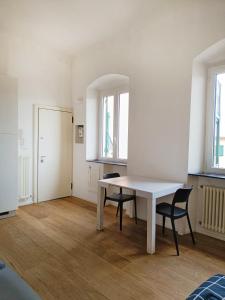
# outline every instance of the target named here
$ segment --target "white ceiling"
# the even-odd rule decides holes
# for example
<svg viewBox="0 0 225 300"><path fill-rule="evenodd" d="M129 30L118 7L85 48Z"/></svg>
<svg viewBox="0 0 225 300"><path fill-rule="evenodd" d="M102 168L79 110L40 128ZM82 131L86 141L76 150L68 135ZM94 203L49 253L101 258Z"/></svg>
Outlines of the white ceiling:
<svg viewBox="0 0 225 300"><path fill-rule="evenodd" d="M4 32L19 36L26 38L31 38L57 49L65 51L69 54L73 54L78 51L122 30L129 28L135 20L137 16L143 8L143 4L144 0L0 0L0 32Z"/></svg>

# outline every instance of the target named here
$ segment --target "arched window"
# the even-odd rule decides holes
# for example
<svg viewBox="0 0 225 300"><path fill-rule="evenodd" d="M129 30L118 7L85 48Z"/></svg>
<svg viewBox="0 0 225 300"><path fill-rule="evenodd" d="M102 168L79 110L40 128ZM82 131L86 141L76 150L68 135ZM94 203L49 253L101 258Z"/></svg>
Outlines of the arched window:
<svg viewBox="0 0 225 300"><path fill-rule="evenodd" d="M87 133L86 138L86 159L91 159L108 160L117 162L126 161L128 156L128 131L129 109L129 79L127 76L116 74L109 74L101 77L96 80L89 86L87 91L86 112Z"/></svg>
<svg viewBox="0 0 225 300"><path fill-rule="evenodd" d="M191 110L190 121L189 163L189 173L196 173L200 172L213 173L220 173L225 174L225 40L222 40L204 51L196 57L193 64L192 85Z"/></svg>

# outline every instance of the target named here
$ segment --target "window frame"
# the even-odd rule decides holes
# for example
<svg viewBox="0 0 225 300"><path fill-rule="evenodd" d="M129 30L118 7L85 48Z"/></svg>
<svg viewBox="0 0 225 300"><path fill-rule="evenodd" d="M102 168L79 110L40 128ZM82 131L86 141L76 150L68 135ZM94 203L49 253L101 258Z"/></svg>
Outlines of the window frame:
<svg viewBox="0 0 225 300"><path fill-rule="evenodd" d="M204 165L205 172L209 173L220 174L225 174L225 168L218 168L214 167L214 147L215 125L215 121L216 99L216 78L217 74L224 73L225 73L225 65L221 65L219 66L215 66L208 69L207 95L206 116L206 133L205 138L206 136L205 151L205 167Z"/></svg>
<svg viewBox="0 0 225 300"><path fill-rule="evenodd" d="M98 155L98 159L103 161L110 162L127 163L128 158L127 159L121 159L118 157L119 151L119 114L120 110L119 105L119 98L120 94L127 93L129 94L129 105L130 103L130 97L129 88L127 87L119 87L121 88L102 90L99 94L99 142ZM111 158L104 157L102 149L103 147L103 98L109 96L114 96L114 112L113 133L113 157ZM128 112L128 128L129 126L129 110ZM128 153L127 152L127 157L128 157Z"/></svg>

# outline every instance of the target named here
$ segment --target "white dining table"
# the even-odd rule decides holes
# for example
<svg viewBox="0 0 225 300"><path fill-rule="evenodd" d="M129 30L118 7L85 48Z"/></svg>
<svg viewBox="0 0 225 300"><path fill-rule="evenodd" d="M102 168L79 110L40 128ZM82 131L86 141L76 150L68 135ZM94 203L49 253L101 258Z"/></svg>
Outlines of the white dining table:
<svg viewBox="0 0 225 300"><path fill-rule="evenodd" d="M182 188L184 184L180 183L166 181L156 180L144 177L136 176L124 176L108 179L103 179L98 181L98 189L97 212L97 230L103 230L104 216L104 190L110 186L114 186L123 188L131 190L135 193L137 197L146 198L147 200L147 253L151 254L155 254L156 225L156 202L158 198L169 195L175 193L177 189Z"/></svg>

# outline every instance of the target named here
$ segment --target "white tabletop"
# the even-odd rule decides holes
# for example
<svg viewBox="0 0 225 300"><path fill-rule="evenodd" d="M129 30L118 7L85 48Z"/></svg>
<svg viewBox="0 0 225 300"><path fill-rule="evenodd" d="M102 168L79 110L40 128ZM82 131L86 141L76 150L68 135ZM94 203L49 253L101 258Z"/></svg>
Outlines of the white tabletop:
<svg viewBox="0 0 225 300"><path fill-rule="evenodd" d="M151 194L152 197L156 198L173 193L178 189L183 187L183 183L172 182L160 180L153 179L145 177L137 176L121 176L123 177L118 177L114 178L99 180L99 186L104 187L111 185L129 189L146 193Z"/></svg>

